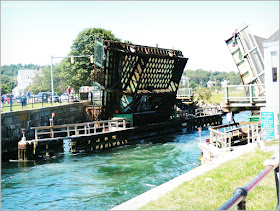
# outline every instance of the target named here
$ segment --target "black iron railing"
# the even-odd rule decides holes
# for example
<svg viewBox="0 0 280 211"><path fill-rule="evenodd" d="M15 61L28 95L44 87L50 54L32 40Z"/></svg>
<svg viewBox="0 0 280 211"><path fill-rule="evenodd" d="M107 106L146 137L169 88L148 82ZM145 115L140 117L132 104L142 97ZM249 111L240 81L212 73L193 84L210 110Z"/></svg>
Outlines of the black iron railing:
<svg viewBox="0 0 280 211"><path fill-rule="evenodd" d="M232 210L236 205L238 210L246 210L246 201L249 193L254 190L254 188L274 170L276 187L277 197L277 208L275 209L279 210L279 159L279 154L275 153L272 158L271 160L266 160L264 163L265 169L260 173L244 187L237 188L234 192L232 197L216 210Z"/></svg>
<svg viewBox="0 0 280 211"><path fill-rule="evenodd" d="M65 98L60 97L62 96L54 95L45 95L37 97L35 95L28 98L29 97L17 97L19 98L14 97L7 100L7 98L5 101L1 102L1 110L2 112L6 112L20 110L29 109L33 108L44 107L68 103L80 102L80 94L76 94ZM87 100L92 100L89 98L87 98Z"/></svg>

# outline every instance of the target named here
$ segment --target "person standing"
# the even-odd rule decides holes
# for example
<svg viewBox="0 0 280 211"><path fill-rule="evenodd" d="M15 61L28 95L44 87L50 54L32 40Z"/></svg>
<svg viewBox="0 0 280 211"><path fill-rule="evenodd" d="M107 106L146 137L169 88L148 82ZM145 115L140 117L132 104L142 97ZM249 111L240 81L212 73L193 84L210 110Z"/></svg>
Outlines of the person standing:
<svg viewBox="0 0 280 211"><path fill-rule="evenodd" d="M1 111L3 111L4 103L4 96L1 96Z"/></svg>
<svg viewBox="0 0 280 211"><path fill-rule="evenodd" d="M31 92L30 87L27 91L27 103L29 104L31 100Z"/></svg>
<svg viewBox="0 0 280 211"><path fill-rule="evenodd" d="M71 90L71 86L68 86L67 90L66 90L68 98L68 103L70 99Z"/></svg>

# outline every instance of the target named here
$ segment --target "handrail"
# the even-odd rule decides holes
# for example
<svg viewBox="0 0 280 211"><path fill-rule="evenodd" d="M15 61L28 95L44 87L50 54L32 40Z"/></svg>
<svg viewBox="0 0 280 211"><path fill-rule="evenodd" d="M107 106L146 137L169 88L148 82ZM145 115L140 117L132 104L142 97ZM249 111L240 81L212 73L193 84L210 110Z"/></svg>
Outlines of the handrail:
<svg viewBox="0 0 280 211"><path fill-rule="evenodd" d="M126 129L126 118L114 118L116 119L99 121L80 123L73 124L57 125L43 126L35 127L31 127L31 129L35 129L35 140L41 140L37 138L40 136L38 135L49 135L51 139L55 137L53 136L58 133L66 133L67 135L62 137L69 137L73 131L75 136L84 135L95 134L100 132L101 131L97 129L101 129L102 132L109 131L117 130ZM65 129L55 131L54 129L60 129L63 128ZM81 130L82 134L79 134ZM49 131L44 131L44 130L48 130Z"/></svg>
<svg viewBox="0 0 280 211"><path fill-rule="evenodd" d="M275 172L276 189L277 193L277 199L279 199L279 188L278 190L279 180L276 171L280 172L279 171L279 152L274 154L270 160L266 160L263 164L266 168L261 172L253 179L246 185L243 187L237 188L234 192L232 197L216 210L232 210L236 205L238 208L238 210L246 210L246 201L249 193L253 191L255 187L257 187L259 183L263 180L274 170ZM279 200L278 203L277 207L279 207Z"/></svg>

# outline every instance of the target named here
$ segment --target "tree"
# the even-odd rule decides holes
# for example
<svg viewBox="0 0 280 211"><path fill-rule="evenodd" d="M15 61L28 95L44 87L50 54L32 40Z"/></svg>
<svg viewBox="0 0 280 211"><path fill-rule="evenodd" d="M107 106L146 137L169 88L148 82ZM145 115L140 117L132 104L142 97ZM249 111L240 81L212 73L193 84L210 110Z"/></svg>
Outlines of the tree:
<svg viewBox="0 0 280 211"><path fill-rule="evenodd" d="M61 78L59 90L65 89L69 85L76 90L80 88L78 87L85 86L92 86L92 80L94 68L94 64L90 63L90 59L87 57L74 58L74 64L71 64L70 58L66 58L58 65L57 69L59 72L59 77ZM86 29L79 33L77 37L73 42L69 56L76 55L94 55L94 50L95 36L96 36L104 40L108 40L121 41L121 39L115 37L115 35L110 31L100 28L90 28ZM59 87L55 87L56 89Z"/></svg>
<svg viewBox="0 0 280 211"><path fill-rule="evenodd" d="M16 86L16 81L14 77L12 77L5 75L1 75L1 94L7 94L12 93L12 89Z"/></svg>

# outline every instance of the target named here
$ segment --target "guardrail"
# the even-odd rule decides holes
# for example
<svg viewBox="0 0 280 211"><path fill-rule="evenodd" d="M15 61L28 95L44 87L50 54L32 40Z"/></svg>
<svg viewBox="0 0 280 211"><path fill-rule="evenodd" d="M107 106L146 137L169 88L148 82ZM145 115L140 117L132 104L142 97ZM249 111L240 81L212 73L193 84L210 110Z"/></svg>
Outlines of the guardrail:
<svg viewBox="0 0 280 211"><path fill-rule="evenodd" d="M114 131L126 129L126 119L124 118L116 118L112 120L97 121L82 123L69 124L61 125L53 125L53 121L54 120L50 119L50 126L30 127L35 130L35 141L40 140L52 138L69 137L71 136L88 135L105 132L110 131Z"/></svg>
<svg viewBox="0 0 280 211"><path fill-rule="evenodd" d="M68 104L81 101L80 94L76 94L64 99L57 95L52 96L50 95L40 97L32 96L29 98L26 97L22 98L14 98L1 102L1 112L6 112L20 110L30 109L42 107L51 106L59 104ZM85 101L91 101L91 98L89 98ZM54 97L54 102L52 101L52 97Z"/></svg>
<svg viewBox="0 0 280 211"><path fill-rule="evenodd" d="M231 143L234 136L240 137L241 136L245 136L248 144L252 141L253 142L254 142L261 139L263 136L265 141L265 135L264 131L261 130L261 126L259 122L238 122L240 123L235 123L226 125L222 125L209 128L210 134L210 144L216 147L224 148L228 148L229 152L231 148Z"/></svg>
<svg viewBox="0 0 280 211"><path fill-rule="evenodd" d="M263 84L251 84L247 85L229 85L225 86L225 97L226 103L231 103L235 102L242 103L253 103L264 102L266 101L266 97L265 92L263 92L265 85Z"/></svg>
<svg viewBox="0 0 280 211"><path fill-rule="evenodd" d="M194 110L196 111L192 112L189 110L177 110L177 118L180 119L184 119L193 117L197 117L213 115L220 114L222 113L222 107L212 106L208 107L201 107Z"/></svg>
<svg viewBox="0 0 280 211"><path fill-rule="evenodd" d="M257 187L259 183L263 180L274 170L276 188L277 198L277 203L276 210L279 210L279 152L273 155L271 160L266 160L263 164L266 168L261 172L245 186L243 187L237 188L234 192L232 197L216 210L232 210L236 205L238 210L246 210L246 204L247 198L249 193L253 191L255 187Z"/></svg>
<svg viewBox="0 0 280 211"><path fill-rule="evenodd" d="M188 98L192 96L192 88L179 88L177 92L177 98Z"/></svg>

